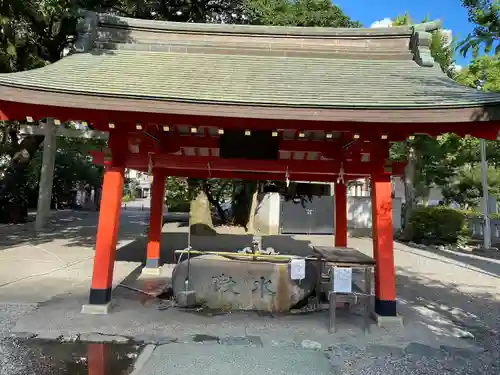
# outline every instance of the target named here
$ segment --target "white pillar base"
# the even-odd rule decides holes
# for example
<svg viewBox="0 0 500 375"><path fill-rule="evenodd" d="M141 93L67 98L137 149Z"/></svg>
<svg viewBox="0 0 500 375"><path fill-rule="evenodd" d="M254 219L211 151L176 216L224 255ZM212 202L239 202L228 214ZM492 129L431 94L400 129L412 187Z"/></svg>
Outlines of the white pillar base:
<svg viewBox="0 0 500 375"><path fill-rule="evenodd" d="M106 315L110 312L111 308L111 302L108 302L108 303L104 305L88 304L84 304L82 307L81 312L82 314L97 315Z"/></svg>

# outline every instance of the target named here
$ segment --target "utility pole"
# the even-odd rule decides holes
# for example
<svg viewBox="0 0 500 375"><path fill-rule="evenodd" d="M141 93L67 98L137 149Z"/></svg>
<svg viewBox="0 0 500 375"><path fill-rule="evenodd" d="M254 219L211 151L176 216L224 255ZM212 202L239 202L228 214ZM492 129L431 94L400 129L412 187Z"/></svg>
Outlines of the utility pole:
<svg viewBox="0 0 500 375"><path fill-rule="evenodd" d="M482 137L480 140L481 168L482 192L482 198L483 220L484 225L483 236L483 246L486 250L491 248L491 229L489 217L488 212L488 202L489 198L488 194L487 173L486 146L486 141ZM478 79L476 83L478 90L482 90L486 77L484 71L482 79Z"/></svg>
<svg viewBox="0 0 500 375"><path fill-rule="evenodd" d="M39 195L38 199L36 220L35 224L36 230L41 230L48 224L50 217L50 210L52 194L54 167L57 147L56 144L56 128L54 119L49 118L43 126L44 137L43 146L43 156L39 188Z"/></svg>
<svg viewBox="0 0 500 375"><path fill-rule="evenodd" d="M481 159L482 188L483 197L482 202L484 226L483 235L484 239L483 241L483 245L485 249L491 249L491 231L490 222L488 214L488 202L489 198L488 195L487 172L486 149L486 142L484 139L480 139Z"/></svg>

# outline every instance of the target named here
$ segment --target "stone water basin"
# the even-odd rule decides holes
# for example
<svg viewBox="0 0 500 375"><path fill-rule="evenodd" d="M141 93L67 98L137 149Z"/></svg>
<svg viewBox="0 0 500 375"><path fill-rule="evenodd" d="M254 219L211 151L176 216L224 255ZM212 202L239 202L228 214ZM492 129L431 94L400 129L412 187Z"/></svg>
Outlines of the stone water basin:
<svg viewBox="0 0 500 375"><path fill-rule="evenodd" d="M288 261L276 261L252 260L247 257L240 257L236 254L230 258L219 255L206 254L191 258L190 263L190 276L189 289L196 291L196 303L214 309L253 310L275 312L287 312L300 301L310 296L315 287L317 271L313 263L306 262L306 278L300 281L292 280L290 276L290 269ZM172 286L175 295L185 289L185 282L187 275L188 263L185 259L175 267L172 274Z"/></svg>

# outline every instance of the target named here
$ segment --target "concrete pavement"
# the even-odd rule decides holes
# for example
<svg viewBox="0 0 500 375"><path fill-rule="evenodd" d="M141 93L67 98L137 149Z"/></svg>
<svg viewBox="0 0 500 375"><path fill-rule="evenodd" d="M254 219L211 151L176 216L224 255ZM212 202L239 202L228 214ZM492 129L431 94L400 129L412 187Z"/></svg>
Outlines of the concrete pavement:
<svg viewBox="0 0 500 375"><path fill-rule="evenodd" d="M34 303L43 302L61 293L70 292L79 284L89 282L92 273L92 269L98 213L94 212L76 211L64 211L54 212L50 226L42 232L36 232L33 223L0 227L0 302L9 303ZM129 244L142 236L147 225L148 213L134 210L123 210L118 243L119 248ZM115 279L120 280L124 278L140 265L140 262L117 262L115 269Z"/></svg>

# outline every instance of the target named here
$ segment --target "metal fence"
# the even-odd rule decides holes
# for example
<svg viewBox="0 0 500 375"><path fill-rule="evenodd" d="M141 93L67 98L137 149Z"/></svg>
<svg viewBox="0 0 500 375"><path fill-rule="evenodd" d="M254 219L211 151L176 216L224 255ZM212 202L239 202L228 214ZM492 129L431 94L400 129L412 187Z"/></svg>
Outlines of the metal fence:
<svg viewBox="0 0 500 375"><path fill-rule="evenodd" d="M473 239L479 240L484 238L484 220L481 218L474 218L468 220L468 227L471 235ZM490 219L491 235L491 244L500 244L500 219Z"/></svg>

